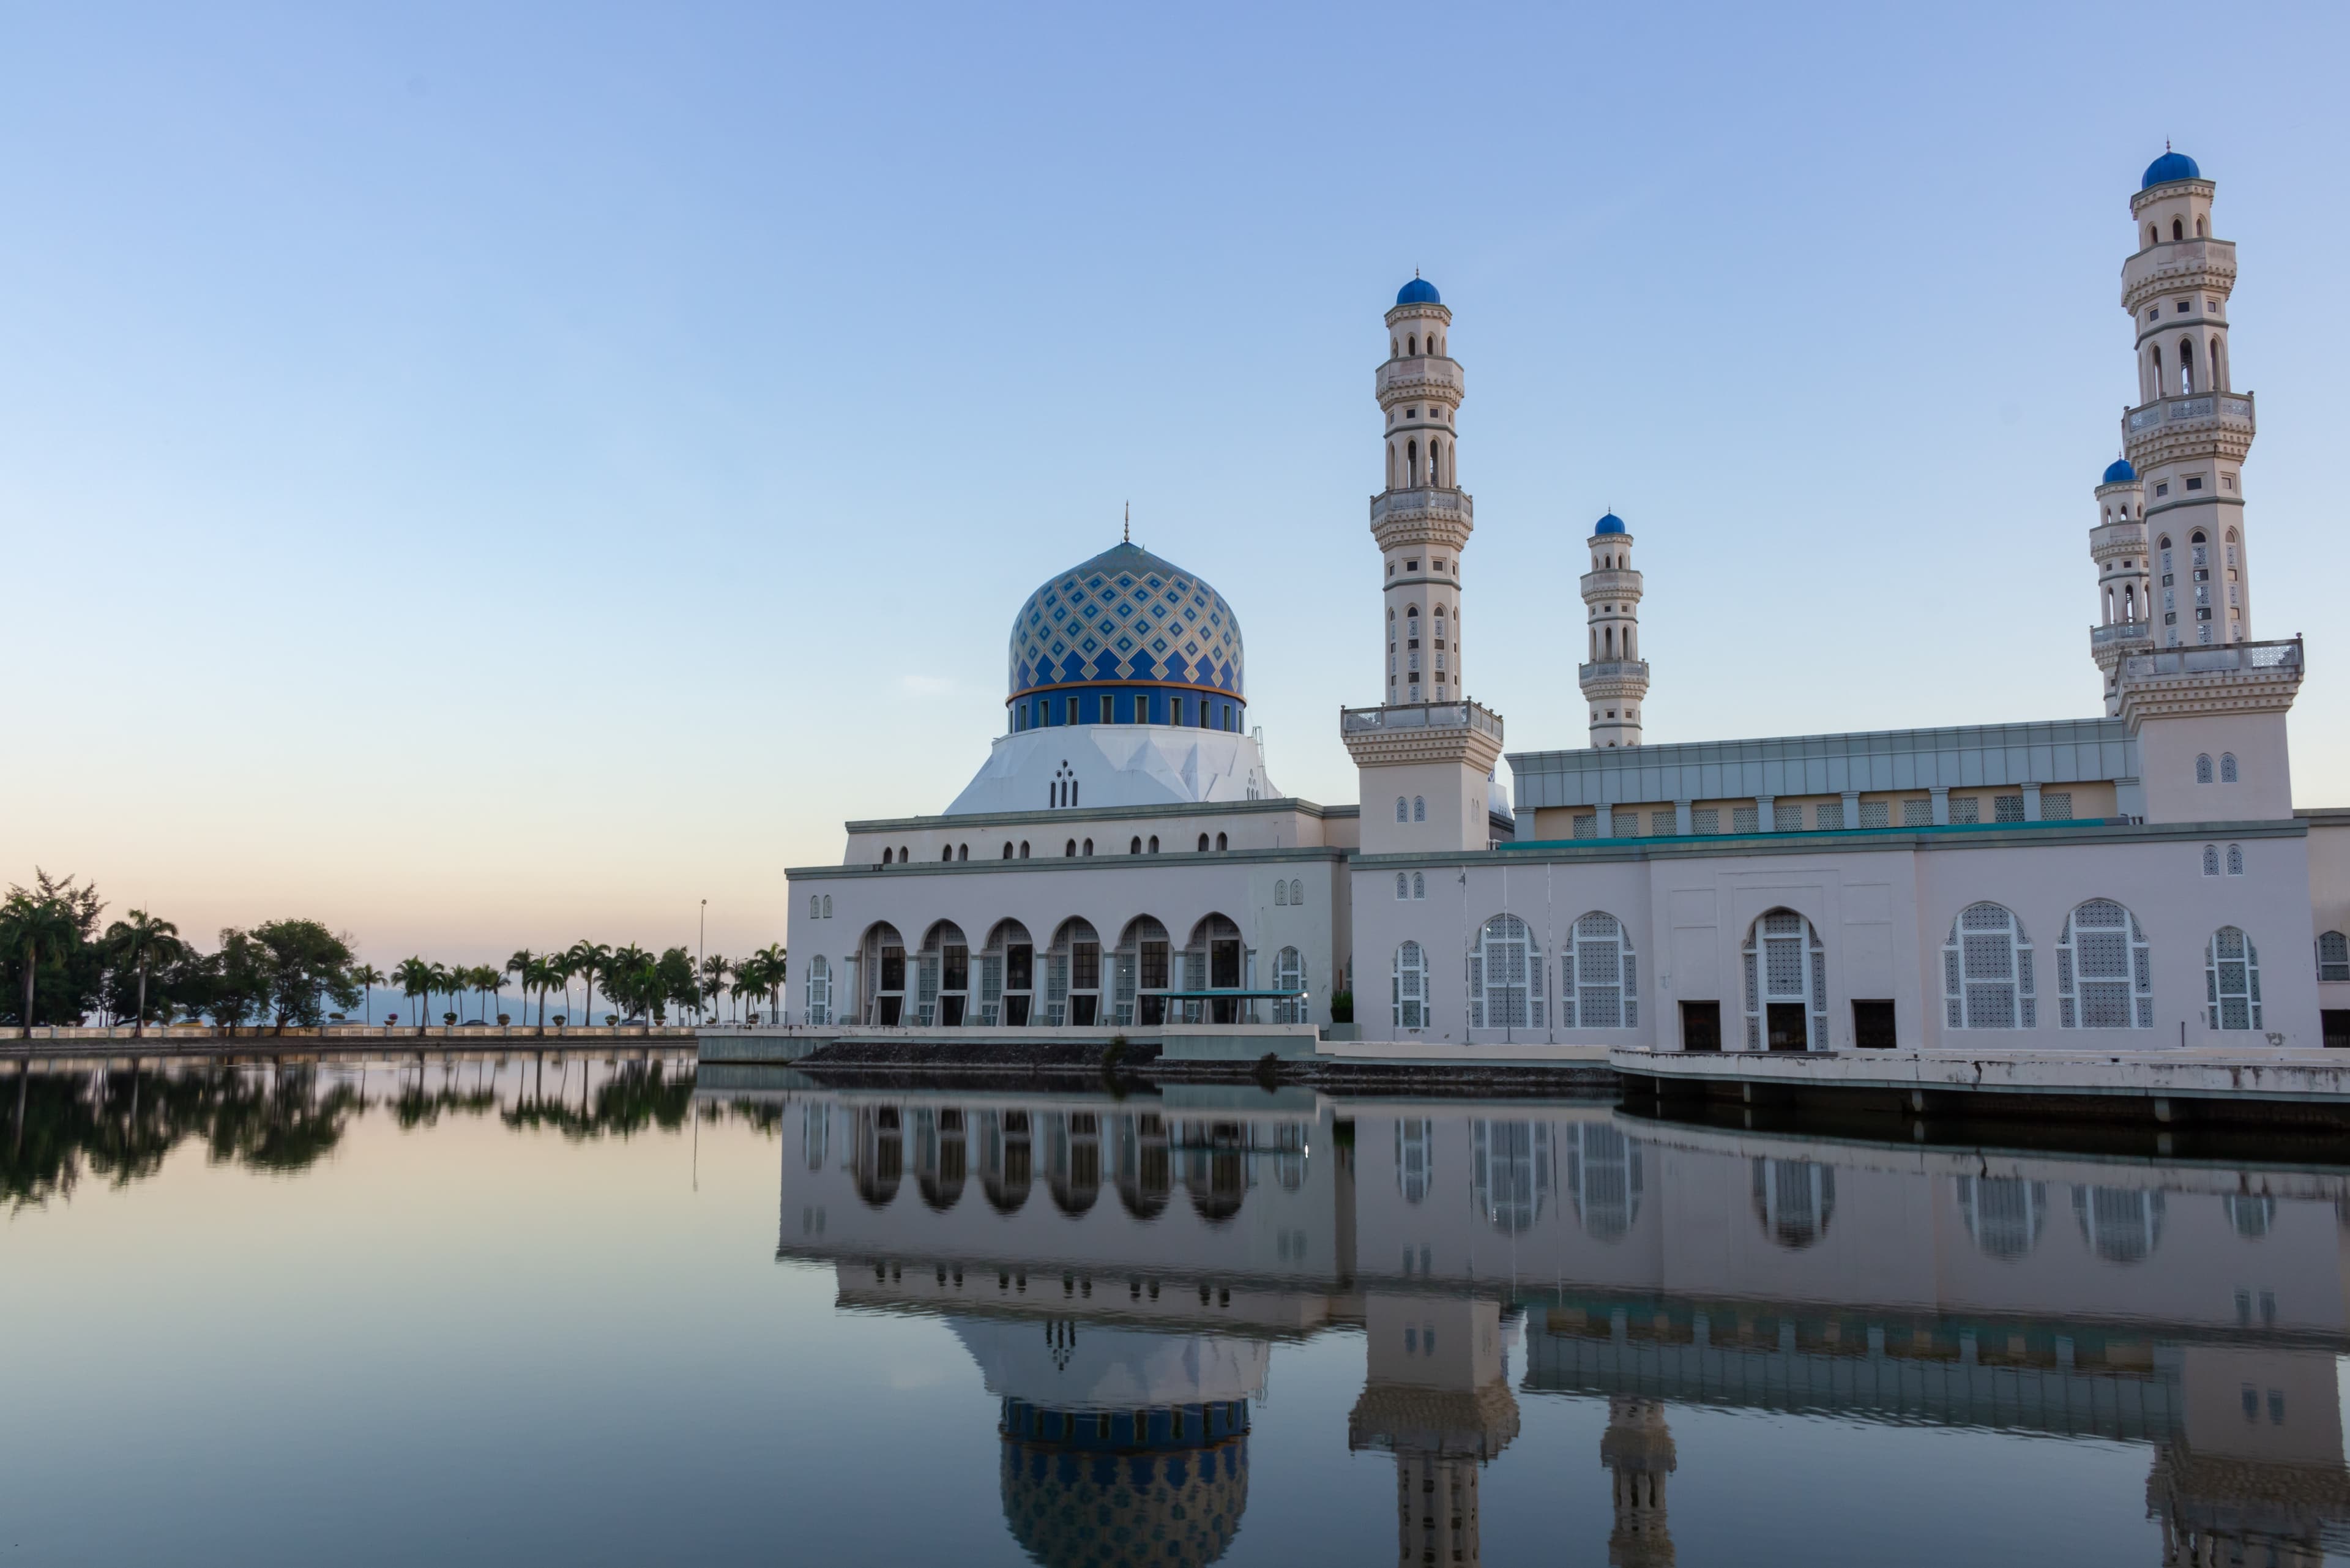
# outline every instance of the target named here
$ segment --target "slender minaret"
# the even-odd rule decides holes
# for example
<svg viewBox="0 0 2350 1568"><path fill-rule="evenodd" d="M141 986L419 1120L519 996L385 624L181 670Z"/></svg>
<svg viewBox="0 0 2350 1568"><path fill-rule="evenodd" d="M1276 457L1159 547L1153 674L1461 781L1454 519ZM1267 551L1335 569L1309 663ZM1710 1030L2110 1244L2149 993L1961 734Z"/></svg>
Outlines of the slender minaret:
<svg viewBox="0 0 2350 1568"><path fill-rule="evenodd" d="M1388 704L1451 701L1463 697L1459 610L1462 550L1473 528L1471 499L1459 488L1455 462L1457 416L1463 388L1461 367L1444 352L1451 317L1433 285L1415 275L1386 317L1391 352L1377 376L1377 395L1385 422L1386 488L1372 502L1371 526L1383 557Z"/></svg>
<svg viewBox="0 0 2350 1568"><path fill-rule="evenodd" d="M2213 185L2188 156L2168 151L2148 166L2131 204L2139 247L2123 265L2122 302L2133 317L2139 377L2138 402L2122 420L2126 458L2143 489L2144 523L2159 578L2161 646L2234 643L2251 637L2241 465L2254 436L2252 397L2233 390L2226 315L2237 269L2234 244L2210 235Z"/></svg>
<svg viewBox="0 0 2350 1568"><path fill-rule="evenodd" d="M1416 276L1401 289L1385 319L1390 351L1376 376L1376 395L1383 414L1384 489L1370 499L1370 526L1381 556L1383 690L1379 707L1342 712L1342 736L1361 772L1362 849L1369 854L1484 849L1493 841L1487 783L1500 759L1502 719L1469 700L1463 680L1462 552L1473 527L1471 497L1460 488L1456 466L1457 415L1463 387L1461 368L1447 352L1451 315L1433 285Z"/></svg>
<svg viewBox="0 0 2350 1568"><path fill-rule="evenodd" d="M1638 612L1643 591L1641 574L1630 566L1629 551L1633 539L1622 520L1611 512L1600 518L1588 540L1592 567L1580 580L1589 624L1589 660L1578 670L1579 683L1590 711L1590 739L1594 749L1640 744L1640 711L1649 683L1648 666L1639 655Z"/></svg>
<svg viewBox="0 0 2350 1568"><path fill-rule="evenodd" d="M2109 717L2120 714L2119 664L2126 656L2152 647L2155 622L2141 483L2127 459L2117 459L2106 468L2094 493L2100 512L2090 532L2090 554L2098 569L2100 619L2091 631L2092 655L2101 673L2105 711Z"/></svg>

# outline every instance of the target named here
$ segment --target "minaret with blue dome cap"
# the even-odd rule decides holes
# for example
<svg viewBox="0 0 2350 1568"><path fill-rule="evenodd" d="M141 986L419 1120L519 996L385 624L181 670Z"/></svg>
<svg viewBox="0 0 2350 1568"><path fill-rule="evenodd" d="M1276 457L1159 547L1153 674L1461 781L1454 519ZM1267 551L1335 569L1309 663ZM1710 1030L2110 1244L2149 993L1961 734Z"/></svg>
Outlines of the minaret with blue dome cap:
<svg viewBox="0 0 2350 1568"><path fill-rule="evenodd" d="M1469 701L1465 681L1462 615L1463 553L1473 528L1473 507L1457 472L1458 413L1464 389L1461 366L1448 354L1452 315L1434 284L1416 275L1400 287L1384 318L1390 352L1375 375L1375 393L1383 417L1384 487L1370 499L1370 527L1381 555L1383 691L1378 708L1346 711L1341 733L1364 774L1363 847L1374 853L1487 847L1501 818L1489 812L1487 783L1500 761L1500 718Z"/></svg>
<svg viewBox="0 0 2350 1568"><path fill-rule="evenodd" d="M2255 432L2254 398L2233 388L2229 303L2237 274L2235 245L2212 233L2214 185L2191 157L2167 147L2146 169L2131 202L2137 244L2123 266L2122 303L2131 316L2139 383L2137 401L2122 415L2123 458L2098 486L2101 511L2091 550L2099 566L2101 603L2117 590L2126 610L2133 583L2147 618L2144 635L2115 628L2130 624L2111 607L2092 634L2098 664L2106 672L2108 711L2119 711L2114 678L2122 643L2163 647L2230 644L2252 639L2242 466ZM2135 486L2133 525L2121 524L2124 491ZM2155 603L2147 607L2149 563Z"/></svg>
<svg viewBox="0 0 2350 1568"><path fill-rule="evenodd" d="M2153 646L2154 620L2150 566L2147 554L2143 486L2128 459L2118 458L2106 467L2095 492L2099 515L2091 531L2090 552L2099 572L2100 621L2091 628L2092 657L2100 670L2106 713L2110 717L2120 714L2119 668L2127 655L2146 651Z"/></svg>
<svg viewBox="0 0 2350 1568"><path fill-rule="evenodd" d="M1592 566L1581 578L1581 595L1587 607L1589 659L1578 668L1578 681L1589 710L1590 745L1596 749L1640 744L1641 713L1649 682L1649 668L1640 653L1637 611L1643 594L1642 575L1629 566L1632 537L1622 519L1611 511L1598 519L1586 541Z"/></svg>

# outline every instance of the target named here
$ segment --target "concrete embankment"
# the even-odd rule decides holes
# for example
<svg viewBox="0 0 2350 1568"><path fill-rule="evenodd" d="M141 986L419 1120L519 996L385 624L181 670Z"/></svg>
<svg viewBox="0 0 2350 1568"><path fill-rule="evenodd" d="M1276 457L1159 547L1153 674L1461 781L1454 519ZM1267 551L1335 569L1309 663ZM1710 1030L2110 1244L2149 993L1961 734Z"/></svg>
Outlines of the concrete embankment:
<svg viewBox="0 0 2350 1568"><path fill-rule="evenodd" d="M675 1055L693 1049L696 1033L690 1028L634 1025L571 1028L489 1024L408 1028L366 1025L246 1027L226 1032L211 1028L150 1028L141 1034L130 1027L36 1026L28 1036L20 1029L0 1036L0 1062L307 1056L462 1053L602 1052L625 1055Z"/></svg>

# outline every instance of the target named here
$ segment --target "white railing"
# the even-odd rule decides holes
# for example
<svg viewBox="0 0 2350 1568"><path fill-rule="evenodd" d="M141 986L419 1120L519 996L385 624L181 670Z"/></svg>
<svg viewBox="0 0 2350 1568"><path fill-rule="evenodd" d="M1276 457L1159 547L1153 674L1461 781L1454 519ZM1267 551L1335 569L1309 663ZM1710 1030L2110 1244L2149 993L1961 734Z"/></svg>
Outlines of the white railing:
<svg viewBox="0 0 2350 1568"><path fill-rule="evenodd" d="M1648 677L1648 667L1645 660L1619 661L1584 664L1577 667L1579 681L1597 679L1637 678L1645 681Z"/></svg>
<svg viewBox="0 0 2350 1568"><path fill-rule="evenodd" d="M2302 642L2298 638L2291 639L2167 649L2128 658L2123 668L2126 680L2141 680L2196 674L2256 671L2299 674L2303 668Z"/></svg>
<svg viewBox="0 0 2350 1568"><path fill-rule="evenodd" d="M2125 421L2128 432L2136 434L2164 423L2216 418L2241 423L2248 429L2254 428L2254 400L2251 393L2202 393L2188 397L2159 400L2129 410Z"/></svg>
<svg viewBox="0 0 2350 1568"><path fill-rule="evenodd" d="M1389 514L1430 511L1455 513L1464 517L1473 517L1473 504L1469 494L1461 490L1422 486L1415 489L1397 490L1372 497L1371 524L1375 527Z"/></svg>
<svg viewBox="0 0 2350 1568"><path fill-rule="evenodd" d="M1472 729L1498 739L1503 734L1502 718L1474 702L1410 704L1342 710L1342 733L1458 728Z"/></svg>
<svg viewBox="0 0 2350 1568"><path fill-rule="evenodd" d="M2152 623L2145 621L2133 621L2091 628L2093 648L2117 642L2135 641L2150 641L2153 636Z"/></svg>

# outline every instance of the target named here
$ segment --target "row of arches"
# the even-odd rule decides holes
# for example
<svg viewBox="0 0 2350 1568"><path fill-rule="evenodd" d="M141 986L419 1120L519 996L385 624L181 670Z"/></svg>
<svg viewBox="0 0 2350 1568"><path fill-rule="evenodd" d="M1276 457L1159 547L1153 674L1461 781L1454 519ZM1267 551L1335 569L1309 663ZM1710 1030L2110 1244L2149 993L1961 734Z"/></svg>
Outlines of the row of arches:
<svg viewBox="0 0 2350 1568"><path fill-rule="evenodd" d="M2175 243L2188 238L2184 219L2174 218L2170 225L2170 239ZM2194 221L2194 238L2208 237L2207 231L2208 218L2199 214ZM2162 243L2159 225L2149 223L2147 244L2150 248Z"/></svg>
<svg viewBox="0 0 2350 1568"><path fill-rule="evenodd" d="M2178 337L2167 364L2162 344L2149 341L2146 353L2143 401L2151 402L2167 396L2229 390L2225 334L2213 327L2199 334L2189 333Z"/></svg>
<svg viewBox="0 0 2350 1568"><path fill-rule="evenodd" d="M1019 919L999 919L977 943L953 920L934 921L912 947L894 925L882 921L867 929L844 976L836 977L823 957L812 959L806 972L806 1022L925 1027L1149 1027L1170 1023L1254 1023L1265 1000L1274 1023L1307 1023L1309 969L1302 950L1285 945L1270 954L1260 981L1260 956L1228 916L1214 912L1197 920L1180 944L1158 919L1144 914L1128 920L1110 943L1082 916L1063 919L1043 944ZM1272 1000L1201 993L1257 990L1260 985L1290 993ZM1304 903L1303 878L1283 884L1282 902Z"/></svg>
<svg viewBox="0 0 2350 1568"><path fill-rule="evenodd" d="M1277 1139L1271 1148L1256 1148L1247 1130L1223 1124L1192 1128L1151 1113L1108 1115L1088 1110L1046 1111L882 1106L858 1107L850 1119L848 1163L857 1196L870 1209L885 1210L897 1200L910 1173L920 1202L937 1213L960 1207L974 1181L987 1207L1006 1217L1025 1209L1040 1181L1055 1209L1073 1220L1091 1212L1107 1187L1129 1216L1145 1222L1159 1220L1180 1190L1198 1218L1217 1228L1233 1220L1264 1173L1286 1191L1303 1189L1307 1158L1303 1138ZM828 1107L811 1104L803 1135L812 1169L827 1159L831 1135Z"/></svg>
<svg viewBox="0 0 2350 1568"><path fill-rule="evenodd" d="M2238 761L2232 753L2223 753L2219 759L2216 771L2218 782L2232 784L2240 782L2240 772ZM2201 753L2197 756L2194 766L2196 784L2208 784L2214 782L2215 771L2213 758L2208 753Z"/></svg>
<svg viewBox="0 0 2350 1568"><path fill-rule="evenodd" d="M1198 836L1195 849L1197 853L1225 852L1230 848L1229 834L1203 832ZM1005 840L1001 845L1000 858L1005 861L1032 858L1032 842ZM1135 836L1129 840L1129 855L1159 854L1161 850L1159 836ZM1096 853L1094 842L1090 837L1066 839L1064 857L1091 857ZM968 843L941 845L939 857L940 863L968 862L970 846ZM910 849L902 846L895 847L883 846L880 865L910 864ZM1076 805L1076 783L1071 781L1066 805Z"/></svg>
<svg viewBox="0 0 2350 1568"><path fill-rule="evenodd" d="M1432 435L1427 441L1424 454L1418 438L1409 439L1399 444L1391 439L1388 443L1388 488L1394 489L1443 488L1457 485L1452 444Z"/></svg>
<svg viewBox="0 0 2350 1568"><path fill-rule="evenodd" d="M1416 358L1420 355L1423 337L1415 332L1399 339L1391 337L1391 358L1411 357ZM1444 355L1443 337L1438 332L1432 329L1425 336L1426 352L1432 357Z"/></svg>

